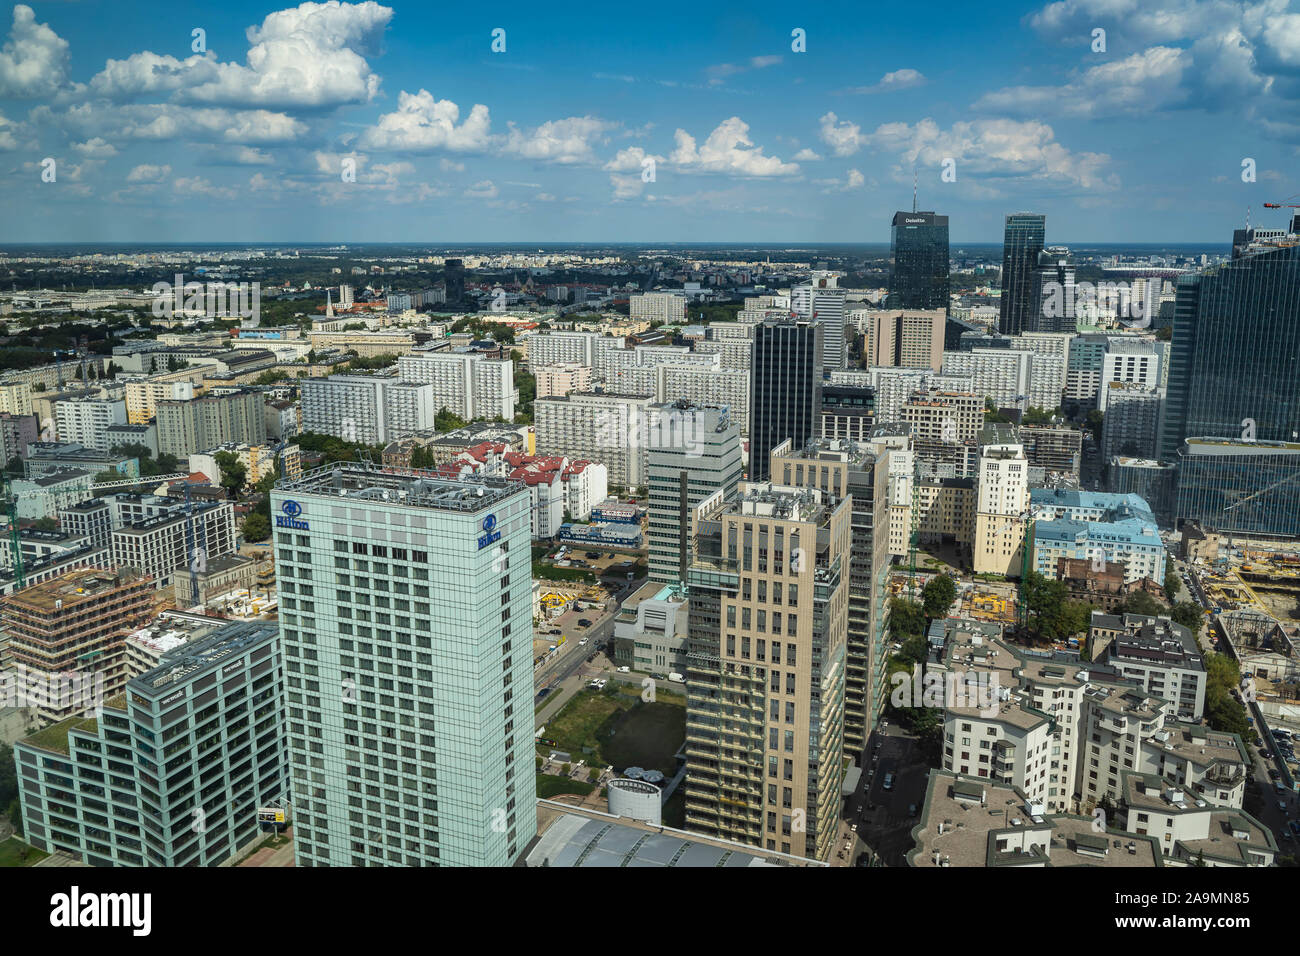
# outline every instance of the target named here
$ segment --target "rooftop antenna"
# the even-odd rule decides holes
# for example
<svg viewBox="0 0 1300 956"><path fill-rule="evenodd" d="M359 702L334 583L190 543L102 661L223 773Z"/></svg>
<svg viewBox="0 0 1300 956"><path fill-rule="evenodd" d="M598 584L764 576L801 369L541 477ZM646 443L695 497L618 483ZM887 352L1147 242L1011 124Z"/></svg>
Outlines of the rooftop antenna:
<svg viewBox="0 0 1300 956"><path fill-rule="evenodd" d="M917 210L917 170L914 165L914 177L913 200L913 213L915 214Z"/></svg>

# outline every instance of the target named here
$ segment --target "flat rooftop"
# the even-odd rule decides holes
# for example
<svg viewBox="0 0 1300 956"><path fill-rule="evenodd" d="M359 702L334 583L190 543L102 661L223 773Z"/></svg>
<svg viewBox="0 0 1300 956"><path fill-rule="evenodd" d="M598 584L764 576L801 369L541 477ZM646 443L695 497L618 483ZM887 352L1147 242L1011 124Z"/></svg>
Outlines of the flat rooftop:
<svg viewBox="0 0 1300 956"><path fill-rule="evenodd" d="M50 612L56 610L56 601L64 610L70 605L94 599L127 583L127 579L116 571L92 568L76 570L51 580L30 586L7 598L8 602Z"/></svg>
<svg viewBox="0 0 1300 956"><path fill-rule="evenodd" d="M164 654L158 666L129 681L128 686L133 692L149 697L155 696L189 680L203 671L219 666L250 646L278 636L278 626L273 622L241 622L227 625L204 637Z"/></svg>
<svg viewBox="0 0 1300 956"><path fill-rule="evenodd" d="M1064 815L1043 815L1040 808L1030 804L1025 795L1015 787L932 769L920 823L912 831L916 846L908 855L909 865L920 868L951 867L1066 866L1153 867L1163 865L1155 839L1111 830L1102 833L1093 832L1093 818Z"/></svg>
<svg viewBox="0 0 1300 956"><path fill-rule="evenodd" d="M735 868L781 866L825 866L818 861L763 850L757 847L670 828L653 826L634 820L540 799L537 807L539 836L525 858L525 865L531 867L682 867Z"/></svg>
<svg viewBox="0 0 1300 956"><path fill-rule="evenodd" d="M369 501L374 503L473 512L492 506L526 488L523 482L510 479L475 475L459 477L433 477L421 471L351 463L337 463L318 467L297 478L278 482L275 488L287 495L308 495Z"/></svg>

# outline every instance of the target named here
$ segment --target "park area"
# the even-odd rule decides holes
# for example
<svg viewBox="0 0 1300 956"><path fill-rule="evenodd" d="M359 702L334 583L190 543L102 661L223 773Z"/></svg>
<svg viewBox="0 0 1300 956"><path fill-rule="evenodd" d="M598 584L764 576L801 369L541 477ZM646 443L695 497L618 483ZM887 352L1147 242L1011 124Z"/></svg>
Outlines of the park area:
<svg viewBox="0 0 1300 956"><path fill-rule="evenodd" d="M683 696L658 690L655 701L642 701L640 685L625 686L613 683L602 691L584 690L567 703L563 709L547 723L545 737L556 745L539 745L539 753L545 755L554 750L570 753L574 763L584 759L589 766L603 767L610 764L618 772L630 766L659 770L670 778L676 771L675 755L684 740L685 726L685 700Z"/></svg>

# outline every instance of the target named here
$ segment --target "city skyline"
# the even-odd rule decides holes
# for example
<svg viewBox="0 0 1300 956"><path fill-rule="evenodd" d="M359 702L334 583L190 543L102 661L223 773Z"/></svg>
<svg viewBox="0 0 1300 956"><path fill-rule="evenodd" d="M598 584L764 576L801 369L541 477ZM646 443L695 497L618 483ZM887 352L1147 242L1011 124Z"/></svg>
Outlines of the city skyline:
<svg viewBox="0 0 1300 956"><path fill-rule="evenodd" d="M1009 7L985 16L951 4L927 23L925 48L914 49L910 15L885 9L860 24L855 7L834 4L800 14L762 2L740 14L667 7L646 18L612 12L598 21L579 10L425 10L408 4L238 4L190 11L183 23L158 4L106 9L45 4L0 7L0 171L11 242L82 242L513 241L654 242L700 236L699 241L888 242L891 214L905 207L915 174L921 207L951 218L954 244L996 241L1004 215L1029 208L1051 217L1053 241L1214 241L1250 215L1259 226L1281 218L1262 209L1300 188L1288 169L1300 140L1293 104L1300 18L1273 2L1231 7L1209 0L1145 6L1069 0ZM864 42L876 50L910 49L856 68ZM348 159L356 161L356 181L343 181Z"/></svg>

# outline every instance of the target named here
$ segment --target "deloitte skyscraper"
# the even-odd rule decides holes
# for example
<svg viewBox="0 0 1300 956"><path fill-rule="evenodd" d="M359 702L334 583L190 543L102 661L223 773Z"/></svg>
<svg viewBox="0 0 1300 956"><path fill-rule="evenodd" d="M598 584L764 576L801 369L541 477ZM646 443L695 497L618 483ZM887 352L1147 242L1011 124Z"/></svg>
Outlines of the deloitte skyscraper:
<svg viewBox="0 0 1300 956"><path fill-rule="evenodd" d="M335 464L282 483L272 493L272 512L286 519L275 528L281 635L285 656L289 764L299 866L500 866L512 864L536 833L536 795L534 769L529 492L524 484L499 478L441 479L354 464Z"/></svg>

